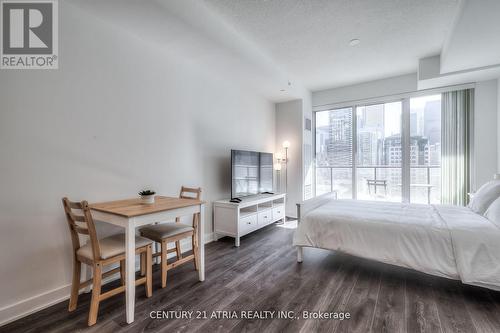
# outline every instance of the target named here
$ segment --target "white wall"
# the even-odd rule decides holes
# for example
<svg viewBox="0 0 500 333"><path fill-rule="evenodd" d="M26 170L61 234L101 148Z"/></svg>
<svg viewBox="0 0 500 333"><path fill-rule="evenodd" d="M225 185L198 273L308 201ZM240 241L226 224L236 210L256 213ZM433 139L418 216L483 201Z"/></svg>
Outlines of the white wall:
<svg viewBox="0 0 500 333"><path fill-rule="evenodd" d="M312 93L312 106L317 108L326 105L363 100L377 97L408 93L413 92L417 90L417 73L405 75L357 84L353 85L318 91Z"/></svg>
<svg viewBox="0 0 500 333"><path fill-rule="evenodd" d="M303 181L304 181L302 186L303 190L303 197L302 199L306 200L314 196L314 159L313 136L313 128L312 99L312 95L309 91L303 94L302 103L303 122L302 126L303 138ZM306 130L305 125L305 119L307 118L311 120L311 130ZM306 150L306 146L309 146L309 150L310 151Z"/></svg>
<svg viewBox="0 0 500 333"><path fill-rule="evenodd" d="M276 152L283 151L282 144L287 139L290 143L290 147L288 151L288 166L287 176L288 180L286 212L286 216L296 217L296 203L302 201L302 167L303 163L302 156L302 138L303 108L302 99L276 104ZM283 167L282 172L282 190L285 189L285 170Z"/></svg>
<svg viewBox="0 0 500 333"><path fill-rule="evenodd" d="M481 185L492 179L493 175L497 172L498 148L498 143L497 139L498 131L497 123L498 105L497 99L498 89L497 80L490 80L488 81L476 82L475 93L474 134L475 176L473 186L476 187L472 190L477 190Z"/></svg>
<svg viewBox="0 0 500 333"><path fill-rule="evenodd" d="M311 197L314 192L313 185L313 168L312 131L305 130L305 121L306 117L312 121L312 110L311 93L308 91L303 91L301 98L296 100L276 104L276 152L283 151L282 145L283 141L288 140L291 144L289 151L287 200L286 211L286 215L290 217L296 217L297 213L296 206L297 203L308 198L305 197L308 192ZM304 149L306 145L309 145L309 150ZM285 176L284 169L281 176ZM283 192L285 187L282 187ZM283 179L282 184L285 183Z"/></svg>
<svg viewBox="0 0 500 333"><path fill-rule="evenodd" d="M60 65L60 70L0 71L0 175L0 264L0 322L33 308L67 295L71 274L70 237L60 199L65 195L74 200L86 199L91 202L133 197L145 186L151 187L161 194L176 196L182 184L203 187L203 199L207 200L206 231L209 237L212 230L211 200L230 196L230 148L273 151L275 146L275 122L274 105L233 79L228 79L223 72L211 72L209 63L187 51L183 57L133 36L60 1Z"/></svg>

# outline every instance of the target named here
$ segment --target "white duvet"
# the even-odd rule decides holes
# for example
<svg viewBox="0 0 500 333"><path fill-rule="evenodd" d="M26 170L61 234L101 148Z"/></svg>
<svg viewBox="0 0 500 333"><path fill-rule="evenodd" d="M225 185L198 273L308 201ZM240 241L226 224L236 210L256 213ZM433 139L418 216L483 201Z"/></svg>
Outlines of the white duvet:
<svg viewBox="0 0 500 333"><path fill-rule="evenodd" d="M409 268L435 275L460 280L465 283L500 290L500 228L484 217L473 212L465 207L437 205L425 205L379 202L348 200L332 200L303 216L295 233L293 243L297 246L307 246L341 251L349 254Z"/></svg>

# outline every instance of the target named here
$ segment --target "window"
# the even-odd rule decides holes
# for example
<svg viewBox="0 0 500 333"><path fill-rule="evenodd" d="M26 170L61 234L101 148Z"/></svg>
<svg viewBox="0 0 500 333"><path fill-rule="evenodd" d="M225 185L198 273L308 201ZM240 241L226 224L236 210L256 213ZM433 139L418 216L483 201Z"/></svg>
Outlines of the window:
<svg viewBox="0 0 500 333"><path fill-rule="evenodd" d="M356 107L357 141L357 161L356 168L357 190L357 198L369 200L378 199L393 201L402 201L402 183L401 179L402 173L402 136L401 126L402 104L399 100L398 102L361 106Z"/></svg>
<svg viewBox="0 0 500 333"><path fill-rule="evenodd" d="M338 198L354 198L366 200L407 201L418 203L440 203L440 145L441 123L441 95L433 95L367 105L356 105L349 107L315 112L316 195L337 190Z"/></svg>
<svg viewBox="0 0 500 333"><path fill-rule="evenodd" d="M340 109L316 113L316 195L318 195L335 190L340 198L352 198L353 139L353 125L352 108Z"/></svg>
<svg viewBox="0 0 500 333"><path fill-rule="evenodd" d="M410 99L410 202L419 203L440 203L441 181L441 171L440 167L441 163L441 95L433 95Z"/></svg>

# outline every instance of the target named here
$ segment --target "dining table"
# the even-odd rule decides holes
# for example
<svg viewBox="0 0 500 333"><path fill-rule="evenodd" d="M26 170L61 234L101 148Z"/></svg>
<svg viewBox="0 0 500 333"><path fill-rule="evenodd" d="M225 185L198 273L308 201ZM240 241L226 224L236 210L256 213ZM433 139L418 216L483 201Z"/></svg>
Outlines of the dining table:
<svg viewBox="0 0 500 333"><path fill-rule="evenodd" d="M204 234L204 210L205 202L197 199L189 199L161 196L156 196L153 204L144 203L141 198L129 199L89 204L89 206L92 211L92 215L95 220L115 225L125 229L125 261L126 271L125 275L126 313L126 322L131 324L134 320L135 302L135 276L136 268L135 239L137 228L147 225L164 222L174 221L176 217L181 217L195 214L199 214L199 225L197 229L198 251L199 260L198 275L199 281L205 281L205 269L204 246L203 236Z"/></svg>

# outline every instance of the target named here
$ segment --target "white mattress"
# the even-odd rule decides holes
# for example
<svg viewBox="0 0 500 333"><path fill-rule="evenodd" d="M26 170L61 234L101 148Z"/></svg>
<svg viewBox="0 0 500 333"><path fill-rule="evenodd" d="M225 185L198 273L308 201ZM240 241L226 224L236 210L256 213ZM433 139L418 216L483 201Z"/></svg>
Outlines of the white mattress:
<svg viewBox="0 0 500 333"><path fill-rule="evenodd" d="M409 268L438 276L461 280L465 283L478 285L494 289L500 290L500 229L487 219L464 207L436 205L424 205L350 200L332 200L302 217L294 236L293 245L314 247L340 251L362 257Z"/></svg>

